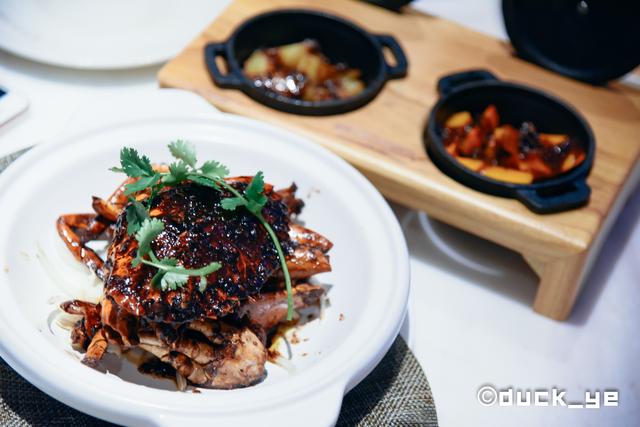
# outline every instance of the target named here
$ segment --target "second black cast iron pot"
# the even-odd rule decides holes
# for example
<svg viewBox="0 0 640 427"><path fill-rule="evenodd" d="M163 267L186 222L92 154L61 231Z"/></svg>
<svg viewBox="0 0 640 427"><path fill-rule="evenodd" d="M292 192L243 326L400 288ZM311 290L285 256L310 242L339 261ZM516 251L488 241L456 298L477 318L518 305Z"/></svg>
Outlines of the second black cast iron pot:
<svg viewBox="0 0 640 427"><path fill-rule="evenodd" d="M424 135L424 141L430 158L443 172L463 184L480 191L498 196L514 198L520 201L535 213L550 213L577 208L587 203L591 192L586 180L593 163L595 152L595 139L591 129L585 119L573 108L563 101L539 90L526 86L497 79L493 74L485 70L474 70L452 74L441 78L438 83L440 98L431 111ZM583 145L587 156L581 164L565 173L552 178L525 185L498 181L466 168L447 152L443 143L443 130L446 119L453 113L466 110L477 116L490 104L495 104L500 115L501 122L512 124L517 128L525 121L531 121L540 132L567 134L576 139Z"/></svg>
<svg viewBox="0 0 640 427"><path fill-rule="evenodd" d="M318 11L292 9L290 10L279 10L255 16L241 24L225 42L208 44L205 48L205 60L211 76L215 84L220 87L240 90L260 103L285 112L306 115L322 115L339 114L359 108L373 99L380 91L387 80L404 77L407 73L408 63L402 48L392 36L371 34L358 26L344 19ZM361 70L363 79L366 86L365 90L356 96L341 100L334 100L315 102L292 99L257 87L243 74L243 63L256 49L280 46L305 40L314 38L319 44L324 54L334 63L343 62L354 68ZM395 64L391 65L386 62L382 48L389 48L395 59ZM217 57L225 58L227 65L227 72L223 73L216 62Z"/></svg>

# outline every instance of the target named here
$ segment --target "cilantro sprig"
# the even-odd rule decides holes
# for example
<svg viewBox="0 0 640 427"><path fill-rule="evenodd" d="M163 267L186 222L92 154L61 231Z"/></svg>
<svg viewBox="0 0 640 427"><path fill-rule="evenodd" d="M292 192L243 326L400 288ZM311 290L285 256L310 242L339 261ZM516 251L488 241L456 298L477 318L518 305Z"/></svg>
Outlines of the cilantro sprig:
<svg viewBox="0 0 640 427"><path fill-rule="evenodd" d="M190 276L200 276L199 289L202 293L206 289L207 283L206 275L214 272L221 268L221 264L217 262L213 262L201 268L195 269L189 269L179 266L179 260L172 258L168 258L158 259L152 250L151 245L152 241L164 231L164 225L162 221L156 218L146 218L142 223L139 230L136 232L135 237L138 242L137 257L131 262L134 267L143 264L154 267L158 270L152 279L153 286L159 286L164 291L168 289L174 290L186 284Z"/></svg>
<svg viewBox="0 0 640 427"><path fill-rule="evenodd" d="M215 262L198 269L187 269L179 265L179 261L172 258L158 259L151 248L151 243L164 229L164 224L158 218L151 218L149 214L153 200L163 188L176 185L186 181L209 187L217 191L231 193L233 197L227 197L221 200L222 209L233 211L239 208L244 208L254 215L265 229L273 242L277 252L284 277L288 299L287 321L293 319L293 299L290 274L286 262L284 252L275 232L261 213L268 199L264 194L264 175L259 170L242 193L226 182L224 178L229 175L229 169L224 165L216 161L207 161L197 167L197 155L193 145L185 141L178 140L170 143L168 147L176 161L169 165L166 172L154 168L147 156L141 155L133 148L123 148L120 153L120 167L110 168L115 172L125 173L128 177L137 179L126 185L124 191L125 195L129 196L130 204L126 207L127 231L130 235L134 234L139 245L137 257L132 261L134 267L143 264L156 268L157 272L152 280L153 286L160 286L162 290L175 289L185 285L191 276L200 276L200 292L206 288L206 275L220 269L221 265ZM146 199L139 200L132 196L146 190L150 193Z"/></svg>

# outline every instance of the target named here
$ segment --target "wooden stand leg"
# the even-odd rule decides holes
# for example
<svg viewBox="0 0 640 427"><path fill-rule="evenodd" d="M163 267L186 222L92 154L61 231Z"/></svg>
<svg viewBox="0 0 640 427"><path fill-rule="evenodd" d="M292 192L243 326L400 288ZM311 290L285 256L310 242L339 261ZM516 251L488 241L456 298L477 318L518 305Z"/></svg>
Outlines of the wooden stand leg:
<svg viewBox="0 0 640 427"><path fill-rule="evenodd" d="M566 320L570 315L582 282L587 251L570 256L552 260L541 260L524 255L527 261L540 277L539 287L535 297L533 307L536 312L556 320Z"/></svg>

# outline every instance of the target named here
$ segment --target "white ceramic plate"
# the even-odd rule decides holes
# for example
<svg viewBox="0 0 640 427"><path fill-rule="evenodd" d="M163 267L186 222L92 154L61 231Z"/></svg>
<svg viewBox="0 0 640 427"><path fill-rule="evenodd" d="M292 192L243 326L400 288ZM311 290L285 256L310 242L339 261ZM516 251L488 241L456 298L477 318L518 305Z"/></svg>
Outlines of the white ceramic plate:
<svg viewBox="0 0 640 427"><path fill-rule="evenodd" d="M2 0L0 8L0 47L15 54L40 62L69 67L87 69L113 69L138 67L161 62L174 56L229 4L231 0L190 0L186 3L172 0L111 0L107 1L87 0L80 1L60 0Z"/></svg>
<svg viewBox="0 0 640 427"><path fill-rule="evenodd" d="M409 285L408 255L402 232L390 208L374 187L352 167L331 153L296 136L252 120L221 114L213 116L163 117L119 123L68 136L27 153L0 176L0 204L2 211L0 234L0 355L27 380L62 402L100 418L125 425L168 425L196 423L206 425L251 425L264 424L326 426L336 421L343 395L371 371L390 347L401 325L406 309ZM73 294L78 272L58 277L42 264L63 265L63 260L56 255L54 221L61 213L90 212L91 195L108 195L122 178L106 170L117 163L120 146L134 146L159 161L169 161L166 142L182 137L195 143L200 159L218 159L229 165L234 174L251 174L261 168L269 182L282 187L295 180L307 205L301 215L306 224L330 238L335 245L331 252L333 272L317 276L317 281L333 285L329 294L331 304L322 319L306 325L298 333L309 340L292 346L294 373L269 364L267 380L253 387L230 391L204 390L199 394L177 392L138 377L124 364L106 375L80 364L80 354L71 350L68 332L56 327L52 320L56 302Z"/></svg>

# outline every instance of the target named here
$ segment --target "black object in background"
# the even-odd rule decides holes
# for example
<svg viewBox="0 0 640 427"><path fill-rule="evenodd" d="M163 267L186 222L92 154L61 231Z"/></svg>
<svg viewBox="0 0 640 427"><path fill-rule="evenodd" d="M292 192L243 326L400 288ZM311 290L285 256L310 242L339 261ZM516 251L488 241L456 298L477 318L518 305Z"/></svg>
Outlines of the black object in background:
<svg viewBox="0 0 640 427"><path fill-rule="evenodd" d="M389 9L394 11L398 11L404 6L410 3L413 0L363 0L368 3L369 3Z"/></svg>
<svg viewBox="0 0 640 427"><path fill-rule="evenodd" d="M208 44L204 51L205 60L212 80L218 87L240 90L262 104L278 110L301 115L323 115L340 114L359 108L374 99L388 80L403 78L407 74L408 66L407 58L401 46L393 36L382 34L372 34L352 22L328 13L306 9L280 9L251 17L238 26L230 37L225 42ZM310 39L317 41L323 53L334 63L343 63L362 72L362 78L366 86L360 94L348 98L315 102L291 98L255 86L252 80L244 75L243 64L256 49L267 47L281 46L305 40ZM228 71L225 75L216 63L216 56L226 59ZM384 57L383 48L388 48L395 58L395 65L389 64Z"/></svg>
<svg viewBox="0 0 640 427"><path fill-rule="evenodd" d="M502 0L502 10L507 32L515 49L520 57L541 66L572 78L594 84L603 84L610 80L621 77L640 65L640 31L638 27L640 20L640 0L621 1L617 0L559 0L543 1L521 0Z"/></svg>
<svg viewBox="0 0 640 427"><path fill-rule="evenodd" d="M584 205L589 201L591 190L585 181L591 170L596 149L596 142L592 130L584 118L572 107L563 101L535 88L501 80L487 70L469 70L442 77L438 82L439 100L431 111L423 137L429 156L436 166L450 177L467 186L489 194L517 199L533 212L544 214L570 210ZM565 133L578 140L585 149L586 159L578 166L560 175L528 184L518 184L495 180L465 167L448 153L443 143L443 128L447 118L453 113L466 110L477 116L490 104L494 104L498 110L502 121L517 126L526 121L531 121L541 131Z"/></svg>

